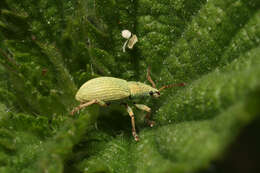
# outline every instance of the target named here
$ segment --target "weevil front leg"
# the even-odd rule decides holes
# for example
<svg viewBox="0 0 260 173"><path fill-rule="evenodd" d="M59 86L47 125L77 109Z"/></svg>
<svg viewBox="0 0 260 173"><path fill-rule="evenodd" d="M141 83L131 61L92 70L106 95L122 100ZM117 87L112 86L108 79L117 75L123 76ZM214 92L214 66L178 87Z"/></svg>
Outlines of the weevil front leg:
<svg viewBox="0 0 260 173"><path fill-rule="evenodd" d="M130 107L127 105L126 104L128 114L130 115L131 119L132 129L132 133L135 140L135 141L139 141L139 138L136 132L135 125L135 121L133 112L131 108L132 107Z"/></svg>
<svg viewBox="0 0 260 173"><path fill-rule="evenodd" d="M149 126L152 127L155 125L155 122L150 120L151 108L143 104L133 104L139 109L147 112L146 116L145 117L146 120Z"/></svg>
<svg viewBox="0 0 260 173"><path fill-rule="evenodd" d="M71 115L74 115L75 112L79 111L79 110L84 108L93 104L99 104L101 106L108 106L104 101L96 99L90 101L89 102L83 103L76 107L71 111Z"/></svg>

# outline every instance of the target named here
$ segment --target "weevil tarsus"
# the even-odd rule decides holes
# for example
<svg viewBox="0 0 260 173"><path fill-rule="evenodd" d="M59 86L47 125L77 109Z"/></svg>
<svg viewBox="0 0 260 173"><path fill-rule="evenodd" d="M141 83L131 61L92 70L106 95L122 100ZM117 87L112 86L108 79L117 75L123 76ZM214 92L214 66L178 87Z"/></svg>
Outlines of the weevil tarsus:
<svg viewBox="0 0 260 173"><path fill-rule="evenodd" d="M74 113L79 111L80 110L93 104L99 104L101 106L108 106L108 104L107 104L103 101L98 99L94 99L88 102L85 102L76 107L71 111L71 115L74 115Z"/></svg>
<svg viewBox="0 0 260 173"><path fill-rule="evenodd" d="M128 113L131 118L132 130L132 134L135 140L135 141L139 141L139 138L136 132L135 125L135 121L133 111L131 107L129 107L126 103L126 108Z"/></svg>

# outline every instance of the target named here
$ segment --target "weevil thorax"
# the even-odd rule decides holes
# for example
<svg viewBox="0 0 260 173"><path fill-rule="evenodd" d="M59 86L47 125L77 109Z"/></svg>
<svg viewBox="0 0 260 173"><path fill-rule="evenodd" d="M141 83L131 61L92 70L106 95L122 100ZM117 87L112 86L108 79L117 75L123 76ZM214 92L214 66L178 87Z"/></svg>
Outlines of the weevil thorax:
<svg viewBox="0 0 260 173"><path fill-rule="evenodd" d="M160 96L160 92L155 88L154 88L149 85L139 82L130 81L129 83L128 81L128 86L130 90L131 96L132 97L137 98L135 97L146 96L151 96L158 97Z"/></svg>

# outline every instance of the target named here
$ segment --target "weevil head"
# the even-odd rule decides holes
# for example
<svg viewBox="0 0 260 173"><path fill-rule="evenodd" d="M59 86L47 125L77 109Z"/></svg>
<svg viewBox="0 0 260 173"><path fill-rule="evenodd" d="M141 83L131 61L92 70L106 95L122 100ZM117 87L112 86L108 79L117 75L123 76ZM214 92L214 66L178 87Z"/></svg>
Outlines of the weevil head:
<svg viewBox="0 0 260 173"><path fill-rule="evenodd" d="M160 97L161 94L160 93L161 91L167 88L171 88L177 86L185 86L185 84L184 83L174 84L166 85L162 87L159 89L157 89L149 85L139 82L134 82L130 81L129 83L128 81L128 85L130 92L130 96L133 97L148 96L152 96L156 98Z"/></svg>
<svg viewBox="0 0 260 173"><path fill-rule="evenodd" d="M131 97L148 96L159 97L160 95L160 93L158 89L152 87L152 86L139 82L134 82L130 81L132 82L128 82L128 86L131 94L130 93Z"/></svg>
<svg viewBox="0 0 260 173"><path fill-rule="evenodd" d="M152 96L156 98L160 97L160 93L156 88L155 91L151 91L149 92L150 96Z"/></svg>

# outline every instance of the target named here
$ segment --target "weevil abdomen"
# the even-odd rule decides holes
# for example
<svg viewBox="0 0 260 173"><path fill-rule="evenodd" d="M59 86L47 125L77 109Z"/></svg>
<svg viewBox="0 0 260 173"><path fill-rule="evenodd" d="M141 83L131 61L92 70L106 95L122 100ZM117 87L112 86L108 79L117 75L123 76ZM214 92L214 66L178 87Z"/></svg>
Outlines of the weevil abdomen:
<svg viewBox="0 0 260 173"><path fill-rule="evenodd" d="M127 81L125 80L112 77L99 77L90 80L83 84L78 91L75 97L77 101L84 102L89 101L94 99L98 99L104 101L110 101L122 99L130 96L130 92Z"/></svg>

